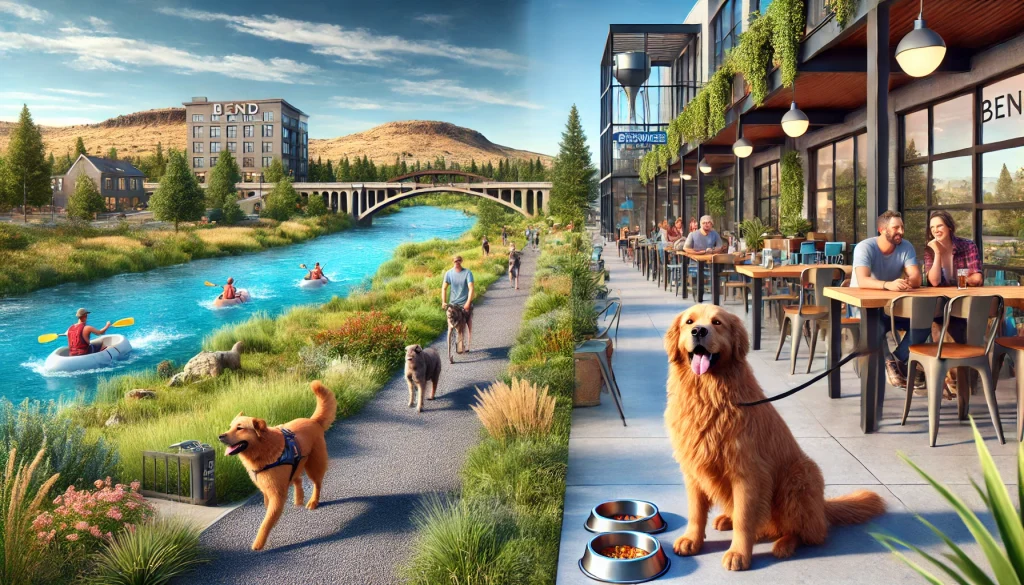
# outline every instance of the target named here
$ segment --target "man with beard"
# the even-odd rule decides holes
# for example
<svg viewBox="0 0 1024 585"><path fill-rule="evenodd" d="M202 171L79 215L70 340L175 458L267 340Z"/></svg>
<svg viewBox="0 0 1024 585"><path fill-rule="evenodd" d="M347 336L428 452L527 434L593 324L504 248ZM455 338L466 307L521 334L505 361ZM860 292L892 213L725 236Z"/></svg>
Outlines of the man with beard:
<svg viewBox="0 0 1024 585"><path fill-rule="evenodd" d="M880 236L863 240L854 248L852 287L882 289L892 291L908 291L919 288L922 283L922 276L912 244L904 240L904 224L900 213L890 210L878 217L877 226ZM908 331L897 348L890 353L887 342L881 344L886 355L886 373L889 384L906 388L907 363L910 345L924 343L931 335L930 329L909 330L909 323L907 318L896 318L896 328ZM882 324L884 333L888 333L891 328L890 317L883 315ZM924 388L924 374L919 371L915 379L915 387ZM874 345L874 340L865 340L870 344Z"/></svg>

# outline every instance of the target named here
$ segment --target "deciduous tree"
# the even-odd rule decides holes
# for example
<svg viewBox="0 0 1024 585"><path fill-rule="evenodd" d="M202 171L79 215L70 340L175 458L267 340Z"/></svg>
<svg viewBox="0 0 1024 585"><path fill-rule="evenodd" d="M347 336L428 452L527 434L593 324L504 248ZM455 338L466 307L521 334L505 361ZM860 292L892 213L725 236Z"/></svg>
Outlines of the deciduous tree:
<svg viewBox="0 0 1024 585"><path fill-rule="evenodd" d="M177 232L180 222L200 220L205 210L205 196L195 176L190 169L184 152L173 150L169 152L166 172L161 180L160 185L152 197L149 204L155 218L162 221L173 221Z"/></svg>
<svg viewBox="0 0 1024 585"><path fill-rule="evenodd" d="M286 177L286 172L280 159L274 159L270 167L268 167L264 174L264 181L272 183L277 183Z"/></svg>
<svg viewBox="0 0 1024 585"><path fill-rule="evenodd" d="M68 202L67 214L69 218L75 218L85 220L92 220L96 213L103 212L106 208L105 202L96 185L88 175L81 173L76 180L75 189Z"/></svg>
<svg viewBox="0 0 1024 585"><path fill-rule="evenodd" d="M295 214L299 201L299 195L295 190L289 177L282 177L275 185L272 191L268 193L265 199L265 205L261 215L280 221L285 221Z"/></svg>
<svg viewBox="0 0 1024 585"><path fill-rule="evenodd" d="M223 152L210 174L209 182L206 192L206 207L216 209L223 208L226 201L230 199L237 199L236 190L236 185L242 178L236 161L230 152Z"/></svg>

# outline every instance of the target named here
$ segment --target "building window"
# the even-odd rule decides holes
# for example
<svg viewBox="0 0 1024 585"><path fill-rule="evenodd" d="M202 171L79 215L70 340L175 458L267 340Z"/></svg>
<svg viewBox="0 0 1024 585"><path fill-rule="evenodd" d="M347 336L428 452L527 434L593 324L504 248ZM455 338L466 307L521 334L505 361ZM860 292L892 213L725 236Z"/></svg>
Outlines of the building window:
<svg viewBox="0 0 1024 585"><path fill-rule="evenodd" d="M282 128L282 137L283 139L287 139L289 136L289 130L286 128Z"/></svg>
<svg viewBox="0 0 1024 585"><path fill-rule="evenodd" d="M236 147L237 143L235 142L229 142L231 141L227 142L227 151L232 153L236 152Z"/></svg>
<svg viewBox="0 0 1024 585"><path fill-rule="evenodd" d="M211 122L216 122L220 121L220 118L221 116L217 114L212 114L211 117Z"/></svg>
<svg viewBox="0 0 1024 585"><path fill-rule="evenodd" d="M204 158L202 157L194 157L193 160L193 168L203 168L204 166Z"/></svg>
<svg viewBox="0 0 1024 585"><path fill-rule="evenodd" d="M254 152L254 142L243 142L243 152L247 153L251 153Z"/></svg>
<svg viewBox="0 0 1024 585"><path fill-rule="evenodd" d="M215 127L210 127L210 138L217 138L221 137L221 128L218 126L213 126Z"/></svg>
<svg viewBox="0 0 1024 585"><path fill-rule="evenodd" d="M262 166L265 167L270 167L272 163L273 159L273 157L263 157L262 160Z"/></svg>
<svg viewBox="0 0 1024 585"><path fill-rule="evenodd" d="M292 125L294 120L285 114L283 112L281 117L282 121L282 125Z"/></svg>
<svg viewBox="0 0 1024 585"><path fill-rule="evenodd" d="M263 142L262 145L262 152L265 153L269 153L273 152L272 145L274 144L271 142Z"/></svg>
<svg viewBox="0 0 1024 585"><path fill-rule="evenodd" d="M252 125L245 125L243 128L243 136L246 137L254 137L254 126Z"/></svg>
<svg viewBox="0 0 1024 585"><path fill-rule="evenodd" d="M711 22L711 27L713 32L714 48L712 71L716 70L723 64L726 53L736 45L742 26L743 19L742 8L742 0L726 0L717 14Z"/></svg>
<svg viewBox="0 0 1024 585"><path fill-rule="evenodd" d="M245 114L243 116L243 121L246 122L251 122L255 120L255 115Z"/></svg>
<svg viewBox="0 0 1024 585"><path fill-rule="evenodd" d="M269 111L267 111L263 113L263 121L268 122L273 122L274 118L273 112Z"/></svg>
<svg viewBox="0 0 1024 585"><path fill-rule="evenodd" d="M118 177L117 185L118 185L117 189L122 191L127 190L126 187L126 179L122 177L120 177L119 179Z"/></svg>
<svg viewBox="0 0 1024 585"><path fill-rule="evenodd" d="M203 122L204 120L204 115L202 114L193 114L192 117L192 121L195 122Z"/></svg>
<svg viewBox="0 0 1024 585"><path fill-rule="evenodd" d="M230 138L236 138L237 136L237 126L227 126L227 137Z"/></svg>
<svg viewBox="0 0 1024 585"><path fill-rule="evenodd" d="M210 157L210 167L212 168L216 166L218 159L218 157Z"/></svg>
<svg viewBox="0 0 1024 585"><path fill-rule="evenodd" d="M262 125L262 130L261 137L273 137L273 130L274 126L271 124Z"/></svg>
<svg viewBox="0 0 1024 585"><path fill-rule="evenodd" d="M203 153L204 151L204 143L202 142L193 142L193 153Z"/></svg>
<svg viewBox="0 0 1024 585"><path fill-rule="evenodd" d="M203 130L204 126L194 126L192 130L192 138L203 138L204 136Z"/></svg>
<svg viewBox="0 0 1024 585"><path fill-rule="evenodd" d="M130 188L131 190L135 190L138 188L137 179L131 177L130 182Z"/></svg>
<svg viewBox="0 0 1024 585"><path fill-rule="evenodd" d="M203 184L205 183L205 179L206 173L204 172L198 172L200 173L195 173L198 183Z"/></svg>
<svg viewBox="0 0 1024 585"><path fill-rule="evenodd" d="M237 115L235 114L228 114L227 117L227 122L236 122L237 120Z"/></svg>
<svg viewBox="0 0 1024 585"><path fill-rule="evenodd" d="M290 145L286 142L282 144L282 154L290 154Z"/></svg>
<svg viewBox="0 0 1024 585"><path fill-rule="evenodd" d="M216 153L221 151L221 143L217 142L214 142L210 143L210 152L212 153Z"/></svg>
<svg viewBox="0 0 1024 585"><path fill-rule="evenodd" d="M105 197L106 206L108 211L115 211L117 208L117 198L113 197Z"/></svg>
<svg viewBox="0 0 1024 585"><path fill-rule="evenodd" d="M104 189L109 190L113 190L113 182L112 178L108 177L104 178Z"/></svg>
<svg viewBox="0 0 1024 585"><path fill-rule="evenodd" d="M255 157L244 157L243 160L243 167L248 168L255 167L254 158Z"/></svg>
<svg viewBox="0 0 1024 585"><path fill-rule="evenodd" d="M812 185L814 192L813 214L816 220L816 231L825 233L835 241L846 242L848 251L859 241L869 236L874 231L868 229L866 213L867 197L867 135L863 133L827 145L814 151L814 181Z"/></svg>
<svg viewBox="0 0 1024 585"><path fill-rule="evenodd" d="M779 162L777 161L755 169L755 186L757 201L758 216L769 226L777 228L779 227L779 170Z"/></svg>

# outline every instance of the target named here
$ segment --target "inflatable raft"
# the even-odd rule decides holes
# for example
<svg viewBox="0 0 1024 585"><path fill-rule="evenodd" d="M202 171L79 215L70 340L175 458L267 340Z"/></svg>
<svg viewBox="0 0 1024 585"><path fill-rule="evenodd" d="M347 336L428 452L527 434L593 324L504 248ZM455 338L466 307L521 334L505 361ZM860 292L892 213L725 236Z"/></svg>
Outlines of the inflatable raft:
<svg viewBox="0 0 1024 585"><path fill-rule="evenodd" d="M215 308L223 308L237 305L250 301L250 296L246 289L237 289L235 299L229 299L217 298L213 303Z"/></svg>
<svg viewBox="0 0 1024 585"><path fill-rule="evenodd" d="M328 279L325 277L318 279L303 279L299 284L300 288L312 289L321 287L328 283Z"/></svg>
<svg viewBox="0 0 1024 585"><path fill-rule="evenodd" d="M56 349L47 358L44 365L45 370L51 372L69 372L96 369L110 366L116 360L124 359L133 349L125 336L117 334L95 337L91 342L92 347L97 350L104 346L108 348L90 354L78 356L69 356L69 347L65 346Z"/></svg>

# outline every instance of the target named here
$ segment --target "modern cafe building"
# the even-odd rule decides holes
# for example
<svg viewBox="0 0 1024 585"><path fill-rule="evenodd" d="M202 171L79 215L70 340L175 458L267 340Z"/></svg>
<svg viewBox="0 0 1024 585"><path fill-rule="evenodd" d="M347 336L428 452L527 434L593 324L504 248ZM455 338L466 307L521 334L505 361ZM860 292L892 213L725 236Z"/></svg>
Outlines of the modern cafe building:
<svg viewBox="0 0 1024 585"><path fill-rule="evenodd" d="M1024 2L999 0L850 0L830 3L848 8L843 27L825 0L699 0L681 25L611 25L602 61L601 90L601 223L606 233L627 225L649 232L662 219L699 217L706 211L706 196L713 185L718 208L724 190L725 210L716 228L734 233L740 220L756 217L778 228L780 184L795 177L792 151L799 155L804 217L830 240L846 242L848 255L857 241L877 234L873 219L888 208L904 213L907 238L921 251L925 245L928 212L946 208L957 222L957 235L976 240L988 275L1016 277L1010 270L1024 271L1024 59ZM755 105L749 81L736 74L723 107L724 125L702 141L676 144L678 157L641 185L641 157L663 138L670 122L690 105L750 25L749 13L765 11L773 1L781 8L803 10L794 84L784 87L782 69L769 62L764 99ZM936 69L908 60L907 44L933 54L936 34L946 49ZM640 85L628 73L639 51L650 59L650 73ZM635 114L630 114L630 93L636 94Z"/></svg>

